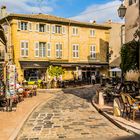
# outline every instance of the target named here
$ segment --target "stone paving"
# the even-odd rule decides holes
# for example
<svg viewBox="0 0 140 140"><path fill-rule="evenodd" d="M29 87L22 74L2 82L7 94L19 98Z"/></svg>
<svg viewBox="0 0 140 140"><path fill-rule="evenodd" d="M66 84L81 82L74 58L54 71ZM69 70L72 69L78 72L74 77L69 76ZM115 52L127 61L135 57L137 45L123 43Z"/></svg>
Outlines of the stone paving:
<svg viewBox="0 0 140 140"><path fill-rule="evenodd" d="M111 140L114 138L132 136L132 134L126 132L120 129L114 125L96 111L89 101L90 98L94 95L95 91L93 93L93 87L89 88L85 88L72 90L66 90L59 92L57 96L47 102L42 106L38 107L30 116L24 125L22 129L17 137L17 140L55 140L59 139L72 140Z"/></svg>

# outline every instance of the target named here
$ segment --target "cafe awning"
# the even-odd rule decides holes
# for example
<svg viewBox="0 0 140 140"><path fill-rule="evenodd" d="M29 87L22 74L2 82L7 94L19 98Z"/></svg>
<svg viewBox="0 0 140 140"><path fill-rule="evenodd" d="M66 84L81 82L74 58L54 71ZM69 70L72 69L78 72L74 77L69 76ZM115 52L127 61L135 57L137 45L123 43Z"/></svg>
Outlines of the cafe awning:
<svg viewBox="0 0 140 140"><path fill-rule="evenodd" d="M49 62L47 61L20 61L21 68L25 69L30 68L47 68L49 66Z"/></svg>

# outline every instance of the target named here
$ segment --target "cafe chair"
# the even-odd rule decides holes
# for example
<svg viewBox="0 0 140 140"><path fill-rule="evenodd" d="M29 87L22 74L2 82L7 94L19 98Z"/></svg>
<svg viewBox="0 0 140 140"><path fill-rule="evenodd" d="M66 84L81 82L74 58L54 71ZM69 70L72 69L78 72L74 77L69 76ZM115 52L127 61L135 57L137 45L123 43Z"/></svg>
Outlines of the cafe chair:
<svg viewBox="0 0 140 140"><path fill-rule="evenodd" d="M128 108L129 108L127 99L126 98L126 94L124 93L120 93L123 107L122 116L123 117L124 117L125 113L127 117L129 113Z"/></svg>
<svg viewBox="0 0 140 140"><path fill-rule="evenodd" d="M134 121L135 119L137 110L138 112L140 108L140 102L138 101L137 101L128 94L126 94L126 97L130 111L129 109L129 117L130 119L132 113L133 119Z"/></svg>

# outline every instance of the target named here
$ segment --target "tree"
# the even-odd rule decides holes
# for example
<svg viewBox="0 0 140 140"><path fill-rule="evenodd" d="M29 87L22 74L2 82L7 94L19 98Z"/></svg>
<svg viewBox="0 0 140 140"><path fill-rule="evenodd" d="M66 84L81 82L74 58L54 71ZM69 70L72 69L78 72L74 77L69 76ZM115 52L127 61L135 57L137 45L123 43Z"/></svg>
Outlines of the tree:
<svg viewBox="0 0 140 140"><path fill-rule="evenodd" d="M131 70L138 70L139 68L139 52L140 42L138 41L132 41L128 43L123 45L121 49L121 65L120 65L123 72L125 73Z"/></svg>
<svg viewBox="0 0 140 140"><path fill-rule="evenodd" d="M62 76L65 72L65 69L62 69L62 67L56 66L49 66L48 71L49 75L54 78L55 76L57 80L61 74Z"/></svg>

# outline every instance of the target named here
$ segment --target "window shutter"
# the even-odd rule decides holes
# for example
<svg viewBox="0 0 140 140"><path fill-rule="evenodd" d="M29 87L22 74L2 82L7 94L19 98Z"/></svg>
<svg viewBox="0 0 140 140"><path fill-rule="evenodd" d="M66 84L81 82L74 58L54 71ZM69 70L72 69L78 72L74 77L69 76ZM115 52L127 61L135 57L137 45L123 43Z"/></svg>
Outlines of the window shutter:
<svg viewBox="0 0 140 140"><path fill-rule="evenodd" d="M46 32L47 31L47 27L45 23L44 28L44 32Z"/></svg>
<svg viewBox="0 0 140 140"><path fill-rule="evenodd" d="M18 23L18 30L21 30L21 21L18 21L17 25Z"/></svg>
<svg viewBox="0 0 140 140"><path fill-rule="evenodd" d="M75 35L75 28L73 26L72 30L72 34Z"/></svg>
<svg viewBox="0 0 140 140"><path fill-rule="evenodd" d="M76 28L76 35L78 35L78 28Z"/></svg>
<svg viewBox="0 0 140 140"><path fill-rule="evenodd" d="M35 45L35 57L39 57L39 42L36 42Z"/></svg>
<svg viewBox="0 0 140 140"><path fill-rule="evenodd" d="M50 25L48 24L46 24L46 32L50 32Z"/></svg>
<svg viewBox="0 0 140 140"><path fill-rule="evenodd" d="M66 34L66 27L64 26L62 26L62 34Z"/></svg>
<svg viewBox="0 0 140 140"><path fill-rule="evenodd" d="M32 23L30 22L28 22L28 30L31 31L32 31Z"/></svg>
<svg viewBox="0 0 140 140"><path fill-rule="evenodd" d="M60 44L60 56L62 59L62 44Z"/></svg>
<svg viewBox="0 0 140 140"><path fill-rule="evenodd" d="M47 43L47 57L50 57L51 55L51 44L49 43Z"/></svg>
<svg viewBox="0 0 140 140"><path fill-rule="evenodd" d="M36 26L36 30L38 33L39 29L39 24L37 22Z"/></svg>
<svg viewBox="0 0 140 140"><path fill-rule="evenodd" d="M52 25L52 33L55 33L55 25Z"/></svg>
<svg viewBox="0 0 140 140"><path fill-rule="evenodd" d="M26 51L25 55L28 56L28 42L25 42L26 46L25 44L26 48L25 51Z"/></svg>

